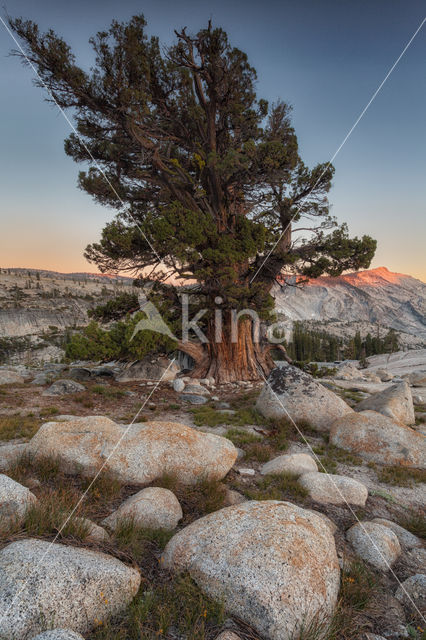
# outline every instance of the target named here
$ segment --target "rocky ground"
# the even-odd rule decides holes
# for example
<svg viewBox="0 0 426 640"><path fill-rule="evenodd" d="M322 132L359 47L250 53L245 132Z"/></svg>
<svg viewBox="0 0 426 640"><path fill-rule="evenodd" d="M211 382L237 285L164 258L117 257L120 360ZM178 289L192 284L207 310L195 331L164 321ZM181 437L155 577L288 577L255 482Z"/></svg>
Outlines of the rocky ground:
<svg viewBox="0 0 426 640"><path fill-rule="evenodd" d="M0 269L0 359L2 354L2 340L9 351L8 361L16 364L21 363L30 365L62 359L64 351L61 347L62 339L66 330L86 325L88 321L87 310L99 304L105 302L110 298L126 291L133 291L131 280L127 278L110 278L106 276L87 274L62 274L53 272L19 269Z"/></svg>
<svg viewBox="0 0 426 640"><path fill-rule="evenodd" d="M424 319L426 313L425 302L426 284L410 276L391 272L383 266L375 269L344 274L338 277L321 277L310 281L306 286L281 288L277 286L274 292L277 310L284 314L283 326L291 326L291 322L297 320L305 322L314 329L323 330L343 338L354 336L357 330L364 336L369 332L373 335L388 328L398 330L400 345L409 348L420 348L426 345L426 333Z"/></svg>
<svg viewBox="0 0 426 640"><path fill-rule="evenodd" d="M316 379L290 366L277 366L266 384L240 383L216 386L212 380L190 380L160 359L123 368L117 364L44 365L41 369L0 367L0 637L5 639L74 640L128 639L209 640L356 639L373 633L389 640L408 638L420 640L424 629L426 564L424 511L426 454L424 440L426 369L421 353L402 371L401 354L391 362L373 362L370 369L360 370L357 363L343 363L332 379Z"/></svg>

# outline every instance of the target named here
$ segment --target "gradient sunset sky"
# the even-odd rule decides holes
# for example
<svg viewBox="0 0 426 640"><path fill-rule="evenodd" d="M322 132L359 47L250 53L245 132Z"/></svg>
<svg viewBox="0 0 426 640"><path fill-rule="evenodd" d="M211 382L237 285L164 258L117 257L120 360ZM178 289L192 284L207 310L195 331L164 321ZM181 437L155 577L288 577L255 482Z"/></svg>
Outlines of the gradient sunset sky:
<svg viewBox="0 0 426 640"><path fill-rule="evenodd" d="M228 32L232 44L246 51L258 74L258 95L272 101L281 98L293 105L293 118L302 157L308 165L329 160L425 16L426 4L423 0L208 0L129 0L115 1L5 0L6 13L35 20L43 31L51 27L72 46L79 63L87 69L93 60L88 40L97 30L105 29L113 18L125 20L135 13L143 13L148 21L148 30L167 45L173 40L173 29L185 26L192 32L206 25L209 18ZM7 53L16 46L0 23L0 119L1 135L0 164L1 203L0 214L0 267L25 267L72 271L96 271L82 256L86 244L97 239L105 222L111 219L114 212L96 204L75 186L79 168L63 151L63 141L71 129L57 109L43 101L43 91L32 86L33 72ZM333 214L341 221L347 221L352 235L370 234L378 240L378 249L372 267L382 266L426 280L426 23L334 161L336 172L330 196Z"/></svg>

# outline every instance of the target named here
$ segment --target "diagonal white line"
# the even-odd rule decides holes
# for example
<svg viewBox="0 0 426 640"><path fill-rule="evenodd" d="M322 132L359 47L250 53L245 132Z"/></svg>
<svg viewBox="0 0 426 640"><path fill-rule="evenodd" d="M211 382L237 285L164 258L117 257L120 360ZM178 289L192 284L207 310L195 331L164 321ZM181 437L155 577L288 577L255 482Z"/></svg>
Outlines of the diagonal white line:
<svg viewBox="0 0 426 640"><path fill-rule="evenodd" d="M350 129L326 166L316 182L315 182L312 191L316 187L347 141L372 103L375 99L394 70L406 52L426 21L426 17L425 17L407 43L398 57L395 61L374 93ZM263 267L279 243L282 238L289 228L294 218L297 214L302 205L301 203L296 209L293 215L278 239L272 248L264 259L262 263L250 281L251 284Z"/></svg>
<svg viewBox="0 0 426 640"><path fill-rule="evenodd" d="M416 605L412 598L396 575L385 557L365 528L363 522L361 522L332 477L325 468L321 460L315 452L312 447L291 416L279 397L272 388L262 371L260 372L266 384L277 400L285 412L288 418L296 429L298 433L308 447L312 455L329 479L352 514L361 527L371 544L381 557L388 569L396 580L401 588L412 604L414 608L420 616L422 620L426 622L425 618Z"/></svg>
<svg viewBox="0 0 426 640"><path fill-rule="evenodd" d="M115 453L131 427L133 425L143 409L176 359L174 358L163 373L161 377L157 382L134 417L132 421L127 427L102 465L68 516L58 530L54 538L50 543L47 549L40 558L33 571L29 573L23 584L13 598L11 603L4 613L0 614L0 619L5 619L10 610L14 605L20 595L25 589L31 577L50 552L54 544L62 532L85 498L88 492L95 483L97 479L111 458Z"/></svg>
<svg viewBox="0 0 426 640"><path fill-rule="evenodd" d="M124 207L125 203L117 192L114 186L109 179L102 168L93 156L87 146L62 107L58 104L49 88L40 75L31 60L29 59L21 45L2 17L0 15L0 20L26 60L46 90L72 130L78 138L94 164L102 175L114 194L123 206ZM154 247L130 211L127 212L153 252L159 263L161 263L161 259Z"/></svg>

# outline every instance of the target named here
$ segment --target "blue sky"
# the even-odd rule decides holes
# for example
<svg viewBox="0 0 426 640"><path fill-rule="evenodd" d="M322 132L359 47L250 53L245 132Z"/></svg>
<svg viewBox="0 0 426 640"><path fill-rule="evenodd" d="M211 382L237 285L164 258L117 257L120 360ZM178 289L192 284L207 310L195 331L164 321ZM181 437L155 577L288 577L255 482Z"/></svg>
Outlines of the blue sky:
<svg viewBox="0 0 426 640"><path fill-rule="evenodd" d="M173 40L173 29L185 26L195 31L210 19L227 30L232 44L246 51L258 74L258 94L270 100L281 98L293 105L293 119L304 161L309 164L328 161L426 14L426 2L406 0L285 0L243 1L167 0L66 2L49 0L6 0L5 7L9 15L27 17L37 21L43 30L51 27L71 44L79 62L87 68L92 60L88 37L109 25L112 18L125 20L135 13L144 12L150 33L158 35L166 45ZM75 186L79 167L63 153L63 141L71 129L58 110L43 101L43 92L32 85L33 72L8 55L14 43L0 23L0 185L1 189L0 266L19 266L63 270L95 270L81 256L87 243L97 239L103 225L114 213L96 204ZM379 240L374 266L386 265L389 269L426 279L425 246L426 230L426 124L426 23L334 162L336 173L330 196L333 214L341 221L347 221L352 235L367 233Z"/></svg>

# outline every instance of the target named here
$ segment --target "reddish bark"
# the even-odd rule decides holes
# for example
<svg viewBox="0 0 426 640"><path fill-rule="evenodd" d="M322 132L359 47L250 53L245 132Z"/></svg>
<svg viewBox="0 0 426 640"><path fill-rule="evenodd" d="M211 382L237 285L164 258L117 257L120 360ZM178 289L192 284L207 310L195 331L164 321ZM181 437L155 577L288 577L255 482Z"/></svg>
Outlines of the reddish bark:
<svg viewBox="0 0 426 640"><path fill-rule="evenodd" d="M207 333L208 343L204 345L187 342L178 344L178 348L192 357L196 364L189 376L196 378L202 378L213 377L217 383L231 382L239 380L248 381L255 381L264 379L269 373L274 364L270 354L270 345L258 338L254 329L253 320L249 317L245 317L238 322L238 329L232 337L231 321L224 323L221 334L221 339L217 340L214 322L208 326Z"/></svg>

